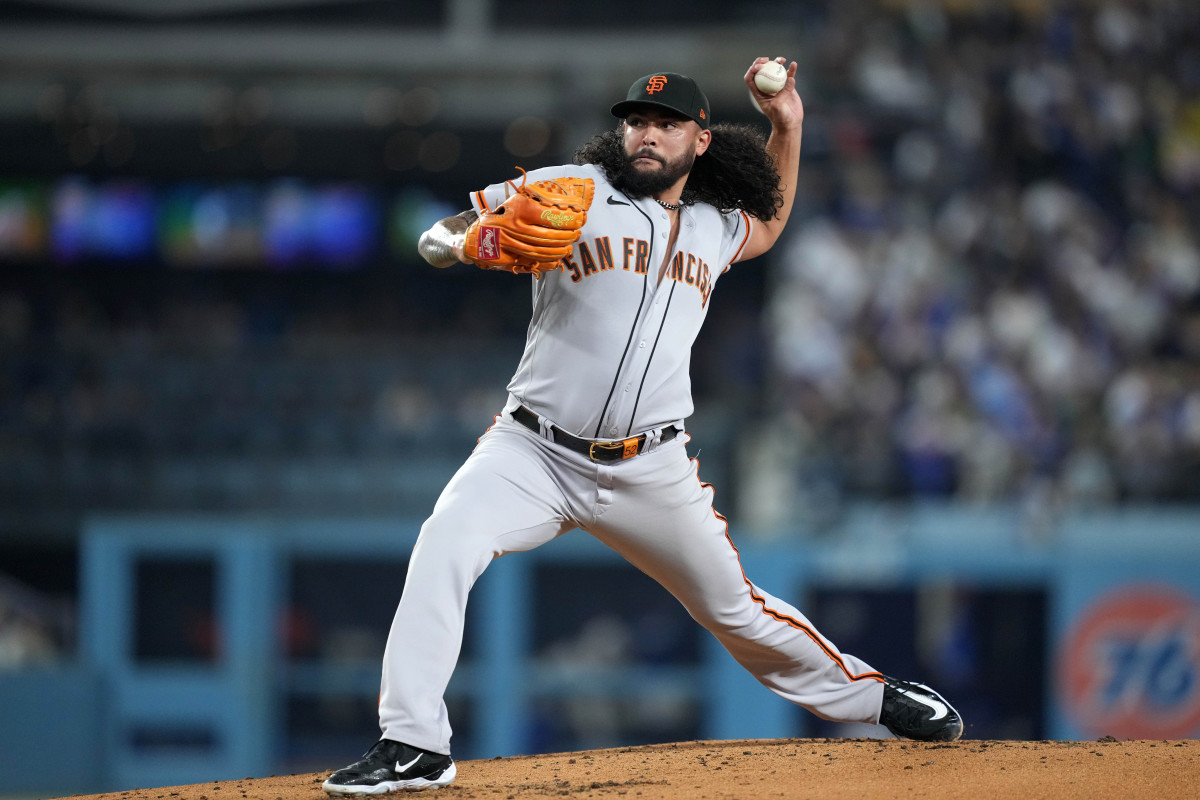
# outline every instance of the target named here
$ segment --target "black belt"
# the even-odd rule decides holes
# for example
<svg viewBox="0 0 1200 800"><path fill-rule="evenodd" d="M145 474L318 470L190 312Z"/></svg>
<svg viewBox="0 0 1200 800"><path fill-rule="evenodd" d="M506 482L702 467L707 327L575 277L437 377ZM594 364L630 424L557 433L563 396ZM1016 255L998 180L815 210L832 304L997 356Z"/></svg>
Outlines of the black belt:
<svg viewBox="0 0 1200 800"><path fill-rule="evenodd" d="M648 437L645 433L627 439L615 441L595 441L577 437L552 425L551 436L554 443L562 445L597 462L610 462L628 459L639 454L645 446ZM539 418L536 414L523 406L519 406L512 413L513 419L541 436L541 426ZM680 431L674 425L663 428L659 442L664 444L674 439Z"/></svg>

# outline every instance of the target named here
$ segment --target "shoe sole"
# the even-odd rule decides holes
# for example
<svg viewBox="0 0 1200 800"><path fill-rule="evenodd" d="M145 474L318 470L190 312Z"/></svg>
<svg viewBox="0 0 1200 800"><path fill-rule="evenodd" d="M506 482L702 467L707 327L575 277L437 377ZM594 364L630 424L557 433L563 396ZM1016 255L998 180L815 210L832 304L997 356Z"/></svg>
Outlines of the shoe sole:
<svg viewBox="0 0 1200 800"><path fill-rule="evenodd" d="M405 791L418 791L445 787L454 781L456 777L456 766L453 761L448 768L439 776L434 779L419 778L401 781L386 781L372 785L343 785L331 784L328 780L322 785L322 789L331 796L362 796L375 795Z"/></svg>

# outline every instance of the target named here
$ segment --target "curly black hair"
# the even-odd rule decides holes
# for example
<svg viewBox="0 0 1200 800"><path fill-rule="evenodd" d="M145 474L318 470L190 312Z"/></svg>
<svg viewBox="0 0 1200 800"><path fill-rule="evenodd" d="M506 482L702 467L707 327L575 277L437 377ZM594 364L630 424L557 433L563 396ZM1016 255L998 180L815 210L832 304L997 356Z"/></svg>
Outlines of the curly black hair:
<svg viewBox="0 0 1200 800"><path fill-rule="evenodd" d="M685 204L705 202L723 211L739 209L761 220L773 219L783 202L779 175L773 159L766 149L766 138L760 130L749 125L737 123L716 123L711 126L712 138L705 153L696 158L682 193L681 201ZM619 126L595 135L574 153L573 160L576 165L593 164L600 167L616 188L621 189L620 176L626 159L621 130Z"/></svg>

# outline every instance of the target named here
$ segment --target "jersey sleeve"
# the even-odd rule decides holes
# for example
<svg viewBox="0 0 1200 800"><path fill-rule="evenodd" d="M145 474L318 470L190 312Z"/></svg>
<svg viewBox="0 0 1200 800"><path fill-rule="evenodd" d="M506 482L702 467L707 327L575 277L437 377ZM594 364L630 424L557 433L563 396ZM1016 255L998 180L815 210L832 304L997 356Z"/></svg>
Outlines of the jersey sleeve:
<svg viewBox="0 0 1200 800"><path fill-rule="evenodd" d="M724 228L724 235L721 254L722 272L727 271L730 266L740 258L753 232L755 222L752 217L740 210L736 210L722 214L722 221Z"/></svg>
<svg viewBox="0 0 1200 800"><path fill-rule="evenodd" d="M477 213L491 212L505 201L510 196L511 190L507 183L490 184L485 188L471 192L470 199L472 206Z"/></svg>
<svg viewBox="0 0 1200 800"><path fill-rule="evenodd" d="M567 177L585 177L596 178L597 169L590 165L565 165L540 168L528 171L525 179L519 172L511 179L487 186L470 194L470 202L477 213L493 211L515 192L515 188L520 186L523 179L530 182Z"/></svg>

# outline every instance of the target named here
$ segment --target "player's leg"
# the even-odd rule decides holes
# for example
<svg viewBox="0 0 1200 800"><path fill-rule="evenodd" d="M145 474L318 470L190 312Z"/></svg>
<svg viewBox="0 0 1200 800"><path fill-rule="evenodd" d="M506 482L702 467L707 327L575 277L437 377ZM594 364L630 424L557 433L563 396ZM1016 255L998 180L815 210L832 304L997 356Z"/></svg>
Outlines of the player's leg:
<svg viewBox="0 0 1200 800"><path fill-rule="evenodd" d="M443 696L460 654L468 593L492 559L508 553L533 549L575 526L554 499L563 495L542 449L519 426L501 420L481 438L479 445L444 489L430 517L425 521L410 559L403 592L388 637L384 657L379 712L382 738L359 762L335 773L323 787L331 794L367 794L447 785L454 777L454 764L449 757L451 731Z"/></svg>
<svg viewBox="0 0 1200 800"><path fill-rule="evenodd" d="M698 481L696 462L688 459L680 442L607 469L612 486L612 504L586 528L669 590L698 622L708 629L751 674L772 691L826 719L878 723L887 697L894 707L914 700L920 690L900 691L885 685L890 679L853 655L842 653L796 608L752 583L744 573L725 521L713 508L713 488ZM931 730L914 718L901 731L914 738L924 738ZM922 706L933 717L938 710Z"/></svg>
<svg viewBox="0 0 1200 800"><path fill-rule="evenodd" d="M545 447L522 427L501 419L486 433L475 450L444 489L430 517L425 521L410 560L403 592L390 632L384 659L380 715L384 736L432 750L448 752L450 732L442 696L460 652L468 592L493 558L509 553L533 549L574 527L561 484L565 478L558 464L547 457Z"/></svg>

